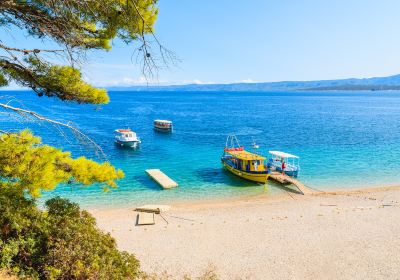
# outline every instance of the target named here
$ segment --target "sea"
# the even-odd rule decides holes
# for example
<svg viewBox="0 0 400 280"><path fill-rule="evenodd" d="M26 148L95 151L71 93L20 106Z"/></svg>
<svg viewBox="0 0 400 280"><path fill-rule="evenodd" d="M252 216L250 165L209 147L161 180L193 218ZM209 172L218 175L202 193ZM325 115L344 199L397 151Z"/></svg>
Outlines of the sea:
<svg viewBox="0 0 400 280"><path fill-rule="evenodd" d="M97 156L90 145L84 145L72 134L48 124L0 115L0 129L7 130L29 128L47 144L72 152L73 157L86 156L98 161L108 160L116 167L124 171L125 177L117 182L118 187L105 193L102 185L82 186L74 184L61 184L54 190L42 193L41 201L58 195L74 201L85 207L128 207L142 204L184 202L253 196L261 194L271 195L284 194L289 191L272 182L263 185L252 183L236 177L222 168L220 160L228 134L235 134L243 146L251 151L253 143L259 145L258 153L265 155L272 149L299 155L301 168L299 179L308 186L320 190L347 189L365 187L400 185L400 92L361 91L335 92L187 92L171 91L145 92L127 91L109 92L111 103L100 107L60 101L54 98L38 97L31 91L1 91L0 102L10 101L10 105L35 111L51 119L73 124L100 146L106 156ZM121 148L114 144L114 129L131 128L143 140L138 150ZM176 189L163 190L146 175L145 169L159 168L179 184ZM154 119L167 119L173 121L174 129L171 134L154 131L153 124Z"/></svg>

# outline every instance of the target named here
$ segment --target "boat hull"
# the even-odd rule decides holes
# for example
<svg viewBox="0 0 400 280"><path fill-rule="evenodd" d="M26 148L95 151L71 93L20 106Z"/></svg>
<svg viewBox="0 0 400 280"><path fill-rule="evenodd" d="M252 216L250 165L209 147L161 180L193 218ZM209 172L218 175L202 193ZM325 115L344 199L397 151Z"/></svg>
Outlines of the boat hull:
<svg viewBox="0 0 400 280"><path fill-rule="evenodd" d="M140 142L138 141L123 141L115 140L115 143L117 146L130 148L134 148L138 147L138 146Z"/></svg>
<svg viewBox="0 0 400 280"><path fill-rule="evenodd" d="M233 174L249 181L260 183L266 183L267 179L268 181L269 174L266 172L259 173L255 172L248 172L241 170L236 169L225 161L223 160L221 160L224 167Z"/></svg>
<svg viewBox="0 0 400 280"><path fill-rule="evenodd" d="M172 132L172 127L167 127L169 128L164 127L160 127L154 126L154 130L161 132L169 133Z"/></svg>
<svg viewBox="0 0 400 280"><path fill-rule="evenodd" d="M285 169L285 174L288 176L296 178L298 177L299 170L291 167L289 167ZM272 164L270 162L268 165L270 169L271 167L273 171L282 172L281 164Z"/></svg>

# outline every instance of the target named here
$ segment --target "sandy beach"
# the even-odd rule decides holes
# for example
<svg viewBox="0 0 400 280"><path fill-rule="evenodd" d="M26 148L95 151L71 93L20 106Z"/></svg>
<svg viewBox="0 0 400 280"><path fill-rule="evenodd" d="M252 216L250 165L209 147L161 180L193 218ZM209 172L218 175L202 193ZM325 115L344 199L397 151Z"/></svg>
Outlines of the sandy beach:
<svg viewBox="0 0 400 280"><path fill-rule="evenodd" d="M208 270L212 270L222 279L400 279L400 186L320 193L305 196L293 193L281 196L262 196L221 201L173 204L168 211L156 216L156 224L147 226L135 226L137 213L133 210L137 205L123 209L92 209L88 210L97 218L99 227L116 238L119 248L133 253L138 257L145 272L161 274L166 271L174 279L182 279L186 275L196 277Z"/></svg>

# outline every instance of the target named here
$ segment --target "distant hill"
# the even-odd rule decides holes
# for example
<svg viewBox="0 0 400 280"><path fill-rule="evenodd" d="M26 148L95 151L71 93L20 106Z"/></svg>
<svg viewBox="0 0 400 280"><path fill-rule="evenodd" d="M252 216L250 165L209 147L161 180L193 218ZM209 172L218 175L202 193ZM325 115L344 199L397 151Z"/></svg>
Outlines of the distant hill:
<svg viewBox="0 0 400 280"><path fill-rule="evenodd" d="M108 90L113 91L196 91L287 91L310 90L400 90L400 74L395 76L367 78L359 79L355 78L334 80L304 81L287 81L277 82L255 83L243 83L221 84L193 84L181 85L159 86L144 86L122 87L109 87Z"/></svg>

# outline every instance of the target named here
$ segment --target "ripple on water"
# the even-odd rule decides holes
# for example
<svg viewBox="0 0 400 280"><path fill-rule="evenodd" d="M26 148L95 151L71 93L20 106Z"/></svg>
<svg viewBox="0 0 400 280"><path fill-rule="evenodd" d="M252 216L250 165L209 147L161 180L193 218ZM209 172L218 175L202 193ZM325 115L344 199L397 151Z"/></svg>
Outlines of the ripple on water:
<svg viewBox="0 0 400 280"><path fill-rule="evenodd" d="M274 92L265 93L181 92L110 92L111 103L96 111L94 106L65 103L49 98L39 98L28 92L4 93L23 101L25 106L49 117L72 121L98 143L115 166L124 170L126 177L118 182L119 188L104 193L99 185L83 188L73 185L59 186L56 190L45 194L44 198L56 195L67 197L84 205L116 206L147 202L165 202L178 200L204 199L278 192L283 191L270 182L268 188L241 180L221 168L220 158L227 134L235 132L243 146L249 147L254 139L261 146L259 151L265 154L269 150L282 150L299 155L301 159L301 180L315 188L354 187L396 184L400 183L400 130L400 93L396 92L373 94L364 93ZM70 137L70 143L61 137L51 126L30 124L31 129L43 138L44 142L72 151L74 155L94 156ZM121 127L129 127L136 131L143 142L138 150L119 149L113 142L113 130ZM160 168L180 184L175 190L163 191L143 172L149 168ZM172 119L175 131L171 134L158 133L153 130L153 120L158 118ZM24 128L28 125L0 116L2 129Z"/></svg>

